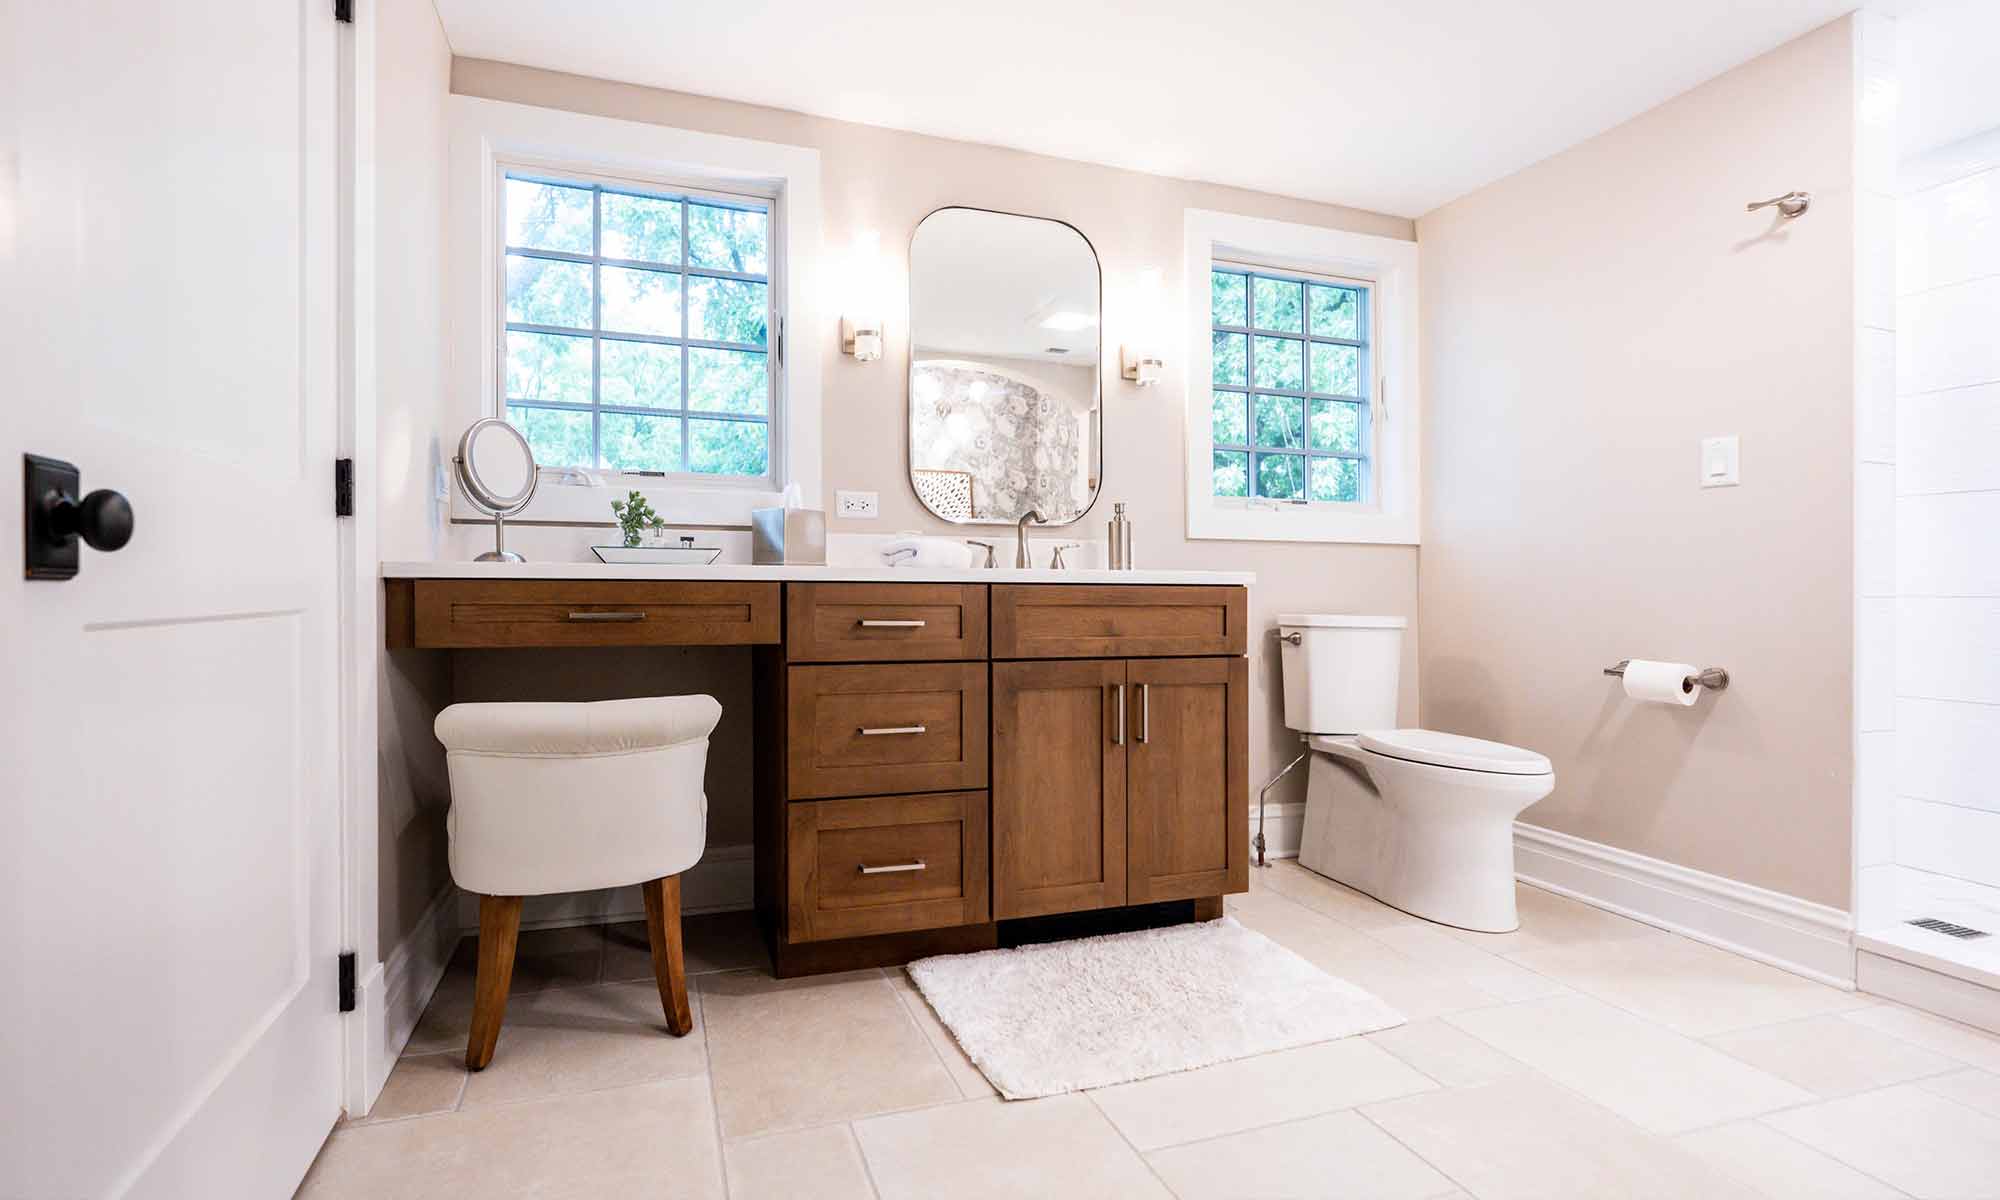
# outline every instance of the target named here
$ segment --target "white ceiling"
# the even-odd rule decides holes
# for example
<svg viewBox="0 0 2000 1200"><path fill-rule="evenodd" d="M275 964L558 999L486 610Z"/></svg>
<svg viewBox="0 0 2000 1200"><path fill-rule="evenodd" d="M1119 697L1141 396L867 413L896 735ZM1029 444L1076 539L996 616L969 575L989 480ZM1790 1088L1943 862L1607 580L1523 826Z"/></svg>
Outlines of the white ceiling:
<svg viewBox="0 0 2000 1200"><path fill-rule="evenodd" d="M912 0L707 0L436 0L454 52L1158 173L1415 216L1576 143L1851 9L1855 0L1020 0L981 4Z"/></svg>

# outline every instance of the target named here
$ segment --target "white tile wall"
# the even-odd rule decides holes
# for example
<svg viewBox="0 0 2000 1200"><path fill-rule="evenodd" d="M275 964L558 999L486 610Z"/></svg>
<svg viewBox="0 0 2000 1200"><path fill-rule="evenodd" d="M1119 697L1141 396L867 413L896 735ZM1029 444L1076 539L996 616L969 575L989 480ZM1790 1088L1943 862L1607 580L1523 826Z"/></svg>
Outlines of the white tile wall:
<svg viewBox="0 0 2000 1200"><path fill-rule="evenodd" d="M1897 526L1896 467L1890 464L1863 462L1856 465L1856 585L1861 597L1889 597L1897 594Z"/></svg>
<svg viewBox="0 0 2000 1200"><path fill-rule="evenodd" d="M1868 733L1894 729L1896 694L1896 643L1898 614L1895 600L1863 598L1856 602L1855 702L1858 731Z"/></svg>
<svg viewBox="0 0 2000 1200"><path fill-rule="evenodd" d="M1857 849L1877 853L1885 842L1898 867L1989 885L2000 884L2000 796L1990 758L2000 739L2000 335L2000 128L1904 163L1898 225L1895 373L1897 397L1892 447L1898 495L1891 547L1898 596L1892 646L1895 679L1893 821L1886 832L1876 812L1857 820ZM1857 443L1873 437L1867 418L1857 414ZM1859 861L1865 893L1875 861Z"/></svg>
<svg viewBox="0 0 2000 1200"><path fill-rule="evenodd" d="M1895 380L1895 336L1893 330L1862 328L1857 337L1856 385L1857 389L1857 454L1860 461L1872 463L1893 463L1897 461L1897 438Z"/></svg>
<svg viewBox="0 0 2000 1200"><path fill-rule="evenodd" d="M1857 867L1863 868L1896 862L1895 816L1897 773L1896 734L1893 730L1860 734L1857 749L1855 851Z"/></svg>

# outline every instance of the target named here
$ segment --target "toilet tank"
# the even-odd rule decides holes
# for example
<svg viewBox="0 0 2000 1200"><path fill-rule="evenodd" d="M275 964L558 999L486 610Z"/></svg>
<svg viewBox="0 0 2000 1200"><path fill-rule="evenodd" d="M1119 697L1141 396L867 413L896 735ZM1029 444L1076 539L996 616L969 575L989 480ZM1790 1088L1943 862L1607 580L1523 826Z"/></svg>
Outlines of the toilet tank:
<svg viewBox="0 0 2000 1200"><path fill-rule="evenodd" d="M1407 620L1401 617L1340 614L1281 614L1277 619L1280 638L1286 725L1301 734L1347 734L1396 728L1402 639Z"/></svg>

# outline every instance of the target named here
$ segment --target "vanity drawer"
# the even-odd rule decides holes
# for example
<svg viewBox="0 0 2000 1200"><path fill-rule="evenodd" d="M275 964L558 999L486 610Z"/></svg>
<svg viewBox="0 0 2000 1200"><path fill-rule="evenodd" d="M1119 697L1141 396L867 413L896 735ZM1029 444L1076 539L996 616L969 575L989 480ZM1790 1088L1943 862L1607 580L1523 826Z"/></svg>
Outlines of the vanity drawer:
<svg viewBox="0 0 2000 1200"><path fill-rule="evenodd" d="M1247 649L1247 589L1235 586L1090 585L994 585L992 589L992 652L995 659L1013 659L1243 655Z"/></svg>
<svg viewBox="0 0 2000 1200"><path fill-rule="evenodd" d="M988 642L988 601L986 585L836 583L788 585L787 594L787 655L794 662L944 661L986 658Z"/></svg>
<svg viewBox="0 0 2000 1200"><path fill-rule="evenodd" d="M988 796L984 790L952 793L815 801L788 807L787 941L801 942L983 923L989 920L988 857Z"/></svg>
<svg viewBox="0 0 2000 1200"><path fill-rule="evenodd" d="M419 648L544 647L753 644L780 641L780 597L777 583L719 581L573 580L417 580L414 587L413 644Z"/></svg>
<svg viewBox="0 0 2000 1200"><path fill-rule="evenodd" d="M790 799L983 788L988 780L988 666L983 663L799 666L788 667L787 754Z"/></svg>

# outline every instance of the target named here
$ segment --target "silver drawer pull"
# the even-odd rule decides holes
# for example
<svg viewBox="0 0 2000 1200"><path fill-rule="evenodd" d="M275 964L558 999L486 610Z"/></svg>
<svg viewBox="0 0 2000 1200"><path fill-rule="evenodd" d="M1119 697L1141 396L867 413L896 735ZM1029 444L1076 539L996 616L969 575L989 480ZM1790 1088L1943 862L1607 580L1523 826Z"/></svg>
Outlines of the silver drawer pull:
<svg viewBox="0 0 2000 1200"><path fill-rule="evenodd" d="M585 611L572 611L567 614L567 620L575 622L638 622L646 619L646 614L642 611L609 611L605 612Z"/></svg>
<svg viewBox="0 0 2000 1200"><path fill-rule="evenodd" d="M858 728L858 734L862 736L910 735L919 735L927 732L927 727L921 724L908 726L892 727Z"/></svg>
<svg viewBox="0 0 2000 1200"><path fill-rule="evenodd" d="M922 871L927 869L927 863L921 860L912 862L877 866L859 865L859 873L863 875L870 875Z"/></svg>
<svg viewBox="0 0 2000 1200"><path fill-rule="evenodd" d="M920 619L876 619L862 618L857 621L857 626L865 628L921 628L927 626L927 621Z"/></svg>

